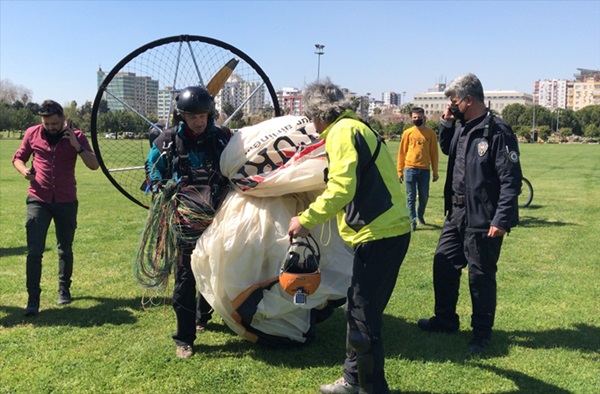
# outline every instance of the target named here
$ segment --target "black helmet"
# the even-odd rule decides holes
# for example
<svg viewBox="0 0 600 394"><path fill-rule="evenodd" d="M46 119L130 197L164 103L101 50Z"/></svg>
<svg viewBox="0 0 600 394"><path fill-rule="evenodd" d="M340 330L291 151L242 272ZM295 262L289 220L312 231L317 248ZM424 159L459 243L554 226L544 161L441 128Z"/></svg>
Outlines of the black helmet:
<svg viewBox="0 0 600 394"><path fill-rule="evenodd" d="M290 245L287 253L280 270L279 282L285 292L294 297L293 300L296 305L306 304L306 297L314 293L318 288L321 282L321 273L319 268L320 260L320 252L318 244L310 234L306 237L307 242L290 241ZM297 251L291 250L298 247L305 248L302 257ZM312 240L314 247L310 244Z"/></svg>
<svg viewBox="0 0 600 394"><path fill-rule="evenodd" d="M209 117L214 119L216 114L214 100L205 88L194 86L183 89L176 98L176 108L179 113L183 113L200 114L207 113Z"/></svg>

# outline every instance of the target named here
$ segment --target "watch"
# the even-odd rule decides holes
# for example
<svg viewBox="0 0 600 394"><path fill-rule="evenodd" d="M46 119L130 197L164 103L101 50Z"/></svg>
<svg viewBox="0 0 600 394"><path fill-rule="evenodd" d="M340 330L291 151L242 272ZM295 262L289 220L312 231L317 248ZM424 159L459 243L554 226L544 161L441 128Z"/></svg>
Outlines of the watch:
<svg viewBox="0 0 600 394"><path fill-rule="evenodd" d="M80 150L77 151L77 154L81 154L80 153L84 152L85 148L84 150L83 146L80 145Z"/></svg>

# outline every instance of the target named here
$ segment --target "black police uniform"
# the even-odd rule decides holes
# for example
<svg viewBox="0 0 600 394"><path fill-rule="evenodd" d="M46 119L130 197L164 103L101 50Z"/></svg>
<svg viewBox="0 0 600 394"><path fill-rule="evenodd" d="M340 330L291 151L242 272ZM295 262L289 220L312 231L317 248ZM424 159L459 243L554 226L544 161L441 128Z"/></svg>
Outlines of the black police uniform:
<svg viewBox="0 0 600 394"><path fill-rule="evenodd" d="M496 303L496 273L503 237L489 238L487 234L491 225L508 231L518 224L518 205L517 198L521 188L522 177L517 140L512 130L502 120L488 113L478 118L465 122L454 123L449 127L440 124L439 136L441 151L449 156L444 194L446 218L435 254L433 268L435 300L435 319L445 329L451 331L459 328L459 318L456 311L462 267L468 266L470 292L473 309L471 324L475 336L489 339L494 322Z"/></svg>

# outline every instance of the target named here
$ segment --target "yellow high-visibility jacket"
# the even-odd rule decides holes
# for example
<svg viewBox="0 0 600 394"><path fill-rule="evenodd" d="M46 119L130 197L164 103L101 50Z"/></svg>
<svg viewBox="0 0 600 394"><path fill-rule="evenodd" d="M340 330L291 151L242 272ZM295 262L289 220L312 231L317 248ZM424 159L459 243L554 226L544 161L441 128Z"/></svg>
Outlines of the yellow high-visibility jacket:
<svg viewBox="0 0 600 394"><path fill-rule="evenodd" d="M364 242L393 237L410 232L410 224L409 213L406 206L406 198L396 174L396 168L388 148L378 135L365 124L351 111L347 110L336 119L320 136L324 141L328 159L327 189L303 212L299 216L300 223L309 230L317 224L323 223L337 215L337 224L342 239L352 247Z"/></svg>

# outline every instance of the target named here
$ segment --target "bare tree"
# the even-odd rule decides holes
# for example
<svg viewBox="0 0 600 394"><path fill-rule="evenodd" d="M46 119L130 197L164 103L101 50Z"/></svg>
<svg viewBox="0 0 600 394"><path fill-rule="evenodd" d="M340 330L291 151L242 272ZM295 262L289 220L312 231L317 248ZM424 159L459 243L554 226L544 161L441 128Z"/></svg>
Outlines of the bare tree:
<svg viewBox="0 0 600 394"><path fill-rule="evenodd" d="M8 79L2 79L0 82L0 100L8 104L12 104L17 101L19 101L25 105L26 105L30 102L32 95L32 91L28 89L23 86L14 84L13 82Z"/></svg>

